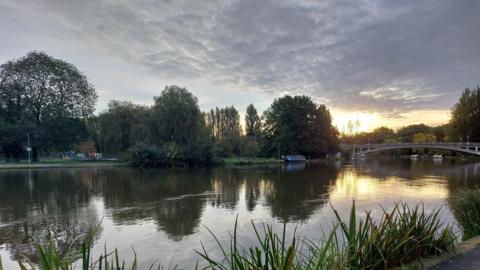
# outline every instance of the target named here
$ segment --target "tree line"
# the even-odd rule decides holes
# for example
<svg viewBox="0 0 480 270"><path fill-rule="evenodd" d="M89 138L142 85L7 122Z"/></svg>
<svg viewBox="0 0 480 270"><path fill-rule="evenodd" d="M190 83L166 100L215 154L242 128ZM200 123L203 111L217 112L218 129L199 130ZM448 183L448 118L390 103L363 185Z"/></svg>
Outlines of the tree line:
<svg viewBox="0 0 480 270"><path fill-rule="evenodd" d="M465 90L452 109L450 123L433 128L423 124L407 126L395 131L386 127L363 133L349 132L341 135L332 124L332 118L327 106L317 104L308 96L286 96L275 99L267 110L260 114L252 103L247 108L242 127L240 114L235 107L214 108L206 112L200 110L197 99L188 89L177 86L168 86L155 98L153 106L144 106L125 101L111 101L106 110L95 115L94 110L98 96L94 87L83 73L71 64L35 50L20 58L8 61L0 66L0 151L7 160L18 160L26 157L26 148L30 147L33 160L37 160L40 154L63 152L74 149L85 152L98 152L128 157L142 166L159 166L181 164L209 164L217 157L239 156L258 157L279 157L284 154L301 154L311 158L319 158L337 152L339 143L365 143L457 141L480 142L480 87Z"/></svg>
<svg viewBox="0 0 480 270"><path fill-rule="evenodd" d="M342 134L341 142L349 144L365 144L372 143L370 144L389 143L398 143L415 142L422 143L429 142L427 143L440 142L448 142L453 141L449 135L450 133L450 125L446 124L434 127L423 124L415 124L400 128L396 131L387 127L379 127L369 132L360 132L346 133Z"/></svg>
<svg viewBox="0 0 480 270"><path fill-rule="evenodd" d="M139 105L124 101L111 101L105 111L95 115L94 109L97 98L96 90L83 73L72 65L41 52L30 52L26 56L9 61L0 66L0 149L7 160L17 160L25 157L26 147L31 146L34 161L38 159L39 155L76 149L87 151L116 154L130 158L137 166L167 166L179 164L199 165L211 163L215 157L237 156L264 157L278 157L283 154L302 154L313 158L322 157L337 151L338 133L332 124L332 118L325 105L318 105L308 96L285 96L274 100L273 104L261 115L251 103L246 109L243 130L238 110L232 106L201 112L197 98L185 88L173 85L167 87L155 98L152 106Z"/></svg>

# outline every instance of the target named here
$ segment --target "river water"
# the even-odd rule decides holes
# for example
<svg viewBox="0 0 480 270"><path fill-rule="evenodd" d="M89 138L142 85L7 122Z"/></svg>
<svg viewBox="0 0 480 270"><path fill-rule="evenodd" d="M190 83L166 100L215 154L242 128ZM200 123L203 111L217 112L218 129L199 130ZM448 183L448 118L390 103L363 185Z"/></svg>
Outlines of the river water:
<svg viewBox="0 0 480 270"><path fill-rule="evenodd" d="M455 224L455 220L448 206L448 198L461 188L480 186L480 163L467 163L399 160L395 161L368 160L355 163L325 162L304 165L300 164L267 166L223 167L195 169L169 169L147 170L127 168L88 168L21 170L0 170L0 253L6 269L17 269L16 259L33 259L35 241L39 241L49 231L56 236L58 245L63 248L98 224L93 252L98 255L104 248L118 248L121 255L131 259L134 249L141 269L160 261L165 265L172 262L188 269L199 259L194 250L201 250L201 242L212 256L219 256L219 250L207 228L214 232L223 242L233 230L235 220L238 215L238 237L241 243L247 246L255 241L251 222L271 224L279 232L286 221L289 235L296 229L296 235L319 241L323 235L322 231L328 231L334 220L333 208L337 209L342 217L347 218L354 197L360 218L365 210L371 210L375 217L381 216L381 207L391 209L395 202L401 201L413 205L421 201L429 212L441 208L441 217L444 223Z"/></svg>

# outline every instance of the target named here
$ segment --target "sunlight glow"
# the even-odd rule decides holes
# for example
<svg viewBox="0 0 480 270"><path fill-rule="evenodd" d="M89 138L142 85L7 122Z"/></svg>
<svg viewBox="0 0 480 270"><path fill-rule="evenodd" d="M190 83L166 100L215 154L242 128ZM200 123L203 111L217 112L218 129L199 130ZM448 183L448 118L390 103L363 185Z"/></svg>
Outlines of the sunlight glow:
<svg viewBox="0 0 480 270"><path fill-rule="evenodd" d="M432 126L436 126L444 124L448 122L450 118L450 112L447 110L420 110L404 113L400 113L394 116L371 112L358 112L354 111L350 112L346 111L332 109L333 126L336 126L340 133L344 133L348 131L348 122L351 121L355 123L358 119L359 127L354 130L355 133L362 132L368 132L373 130L376 128L383 126L396 130L404 126L415 124L421 124L421 123Z"/></svg>
<svg viewBox="0 0 480 270"><path fill-rule="evenodd" d="M358 121L359 127L354 130L357 132L365 132L373 130L376 127L382 122L380 116L376 114L365 112L349 112L332 110L333 123L341 133L345 133L348 129L348 122L351 121L354 123Z"/></svg>

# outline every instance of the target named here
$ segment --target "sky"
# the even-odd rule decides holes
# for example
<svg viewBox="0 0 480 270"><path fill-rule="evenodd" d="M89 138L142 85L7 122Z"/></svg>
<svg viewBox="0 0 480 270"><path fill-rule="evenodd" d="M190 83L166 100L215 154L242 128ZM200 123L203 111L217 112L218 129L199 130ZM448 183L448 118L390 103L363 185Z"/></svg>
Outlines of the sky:
<svg viewBox="0 0 480 270"><path fill-rule="evenodd" d="M421 1L373 0L302 0L296 1L274 0L226 0L222 1L172 0L0 0L0 63L20 57L33 50L39 50L73 64L87 76L98 92L97 113L106 110L109 100L127 100L141 104L153 104L153 96L158 96L166 85L177 85L186 87L197 96L202 110L233 105L243 114L248 104L253 103L259 111L265 110L275 98L285 95L307 94L316 102L326 104L332 113L335 125L342 131L349 120L361 122L360 130L369 130L382 125L394 128L415 123L438 125L448 122L450 109L466 87L476 87L480 82L480 0L425 0Z"/></svg>

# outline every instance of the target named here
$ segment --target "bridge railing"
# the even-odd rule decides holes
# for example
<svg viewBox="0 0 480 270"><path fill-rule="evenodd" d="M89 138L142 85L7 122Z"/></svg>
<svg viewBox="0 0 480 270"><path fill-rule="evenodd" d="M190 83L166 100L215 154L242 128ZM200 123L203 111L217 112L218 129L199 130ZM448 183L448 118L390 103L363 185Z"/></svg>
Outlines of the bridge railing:
<svg viewBox="0 0 480 270"><path fill-rule="evenodd" d="M370 147L378 147L395 146L399 146L406 145L404 146L415 145L430 145L449 146L470 147L479 147L480 143L478 142L400 142L398 143L381 143L359 144L339 144L341 145L339 146L352 148L353 147L365 147L363 148Z"/></svg>

